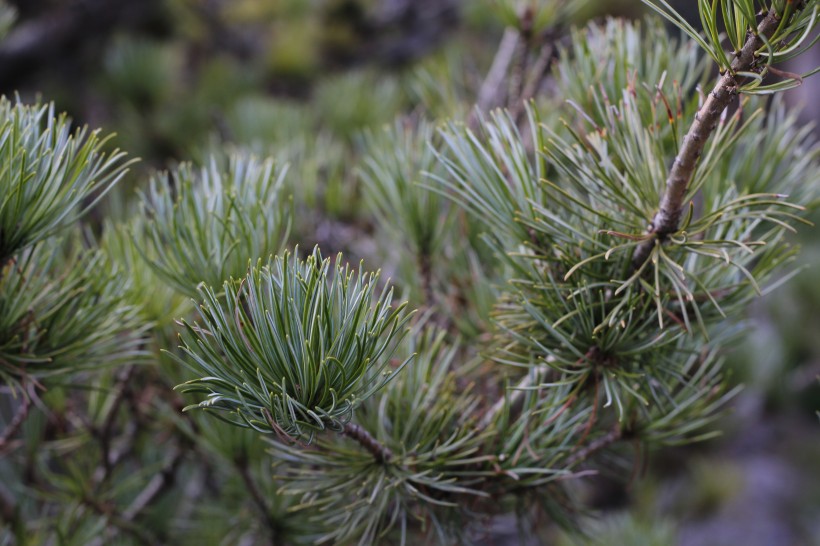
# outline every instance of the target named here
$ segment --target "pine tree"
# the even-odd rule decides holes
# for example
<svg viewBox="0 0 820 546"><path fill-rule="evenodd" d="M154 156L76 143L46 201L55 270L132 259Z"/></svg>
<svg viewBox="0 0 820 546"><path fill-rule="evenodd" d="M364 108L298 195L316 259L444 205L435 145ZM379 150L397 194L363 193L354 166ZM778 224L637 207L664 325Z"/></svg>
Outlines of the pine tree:
<svg viewBox="0 0 820 546"><path fill-rule="evenodd" d="M481 88L472 91L448 66L419 71L405 82L418 105L413 114L342 143L320 135L302 140L280 135L274 153L218 145L197 165L185 163L150 177L129 217L107 217L97 228L81 220L126 174L131 162L96 131L77 129L53 107L3 98L0 104L0 485L0 544L337 544L478 543L492 518L513 513L524 534L539 534L548 523L583 533L584 500L578 487L591 473L630 474L647 450L702 441L721 432L715 422L738 390L722 366L726 350L742 331L744 311L755 298L778 288L796 273L791 233L807 225L806 210L816 205L820 147L779 99L767 97L800 84L804 77L777 67L813 47L819 1L700 0L701 33L662 0L644 2L683 33L670 39L661 19L598 22L560 37L579 2L498 3L509 26ZM312 211L341 218L345 202L374 224L377 253L393 280L371 266L310 244ZM302 111L287 118L303 125Z"/></svg>

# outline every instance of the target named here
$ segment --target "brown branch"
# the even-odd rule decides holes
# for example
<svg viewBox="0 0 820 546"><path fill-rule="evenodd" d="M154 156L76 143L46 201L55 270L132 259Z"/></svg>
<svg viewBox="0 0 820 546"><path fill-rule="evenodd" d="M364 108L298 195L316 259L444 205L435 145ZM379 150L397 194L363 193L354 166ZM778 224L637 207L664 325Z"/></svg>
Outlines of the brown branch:
<svg viewBox="0 0 820 546"><path fill-rule="evenodd" d="M506 28L490 69L479 91L476 109L471 116L468 125L474 127L478 121L478 112L486 112L503 103L502 92L509 68L514 58L521 35L515 28Z"/></svg>
<svg viewBox="0 0 820 546"><path fill-rule="evenodd" d="M117 448L110 448L107 456L108 464L102 464L97 467L92 475L92 480L95 485L100 485L109 477L112 470L120 464L128 455L133 453L134 443L141 429L135 422L131 421L126 425L125 432L121 436L122 440L118 442Z"/></svg>
<svg viewBox="0 0 820 546"><path fill-rule="evenodd" d="M181 448L177 448L175 452L169 459L160 472L153 477L146 486L122 514L122 520L129 522L133 520L149 505L159 496L170 488L174 484L176 473L184 456L185 450Z"/></svg>
<svg viewBox="0 0 820 546"><path fill-rule="evenodd" d="M433 285L433 273L432 258L427 249L421 249L418 254L417 264L421 281L423 297L428 308L432 308L435 304L435 291Z"/></svg>
<svg viewBox="0 0 820 546"><path fill-rule="evenodd" d="M533 44L533 23L534 13L532 7L526 7L519 18L519 31L520 39L517 46L515 57L510 77L507 105L508 107L521 100L526 82L526 77L531 49Z"/></svg>
<svg viewBox="0 0 820 546"><path fill-rule="evenodd" d="M386 446L382 444L377 440L367 431L361 426L349 422L344 425L342 433L346 436L354 440L373 455L376 460L381 463L387 463L393 456L392 451Z"/></svg>
<svg viewBox="0 0 820 546"><path fill-rule="evenodd" d="M102 461L104 469L104 477L109 476L112 470L111 444L113 429L119 409L126 395L126 391L129 387L129 383L135 369L134 364L127 367L118 374L113 393L114 398L102 425L99 430L93 431L98 438L102 454Z"/></svg>
<svg viewBox="0 0 820 546"><path fill-rule="evenodd" d="M735 76L737 72L750 71L755 67L756 59L755 52L765 44L759 35L769 38L777 31L780 20L773 7L760 24L756 34L750 35L743 47L736 55L729 69L722 75L698 112L684 140L667 178L666 190L662 196L659 209L651 222L647 231L651 236L637 247L633 254L632 267L638 269L650 255L657 241L663 242L667 236L677 231L681 217L684 198L700 157L708 139L715 129L723 112L730 103L743 79Z"/></svg>
<svg viewBox="0 0 820 546"><path fill-rule="evenodd" d="M256 485L247 467L247 462L243 457L234 461L235 466L245 485L262 518L270 536L271 544L276 542L277 531L276 524L271 514L271 509Z"/></svg>
<svg viewBox="0 0 820 546"><path fill-rule="evenodd" d="M622 437L622 431L619 425L617 425L605 435L598 438L590 443L585 447L573 453L567 460L566 466L570 468L586 460L596 453L619 441Z"/></svg>
<svg viewBox="0 0 820 546"><path fill-rule="evenodd" d="M113 506L101 502L90 495L85 495L81 502L98 514L104 517L114 526L137 539L138 543L143 544L158 545L162 544L154 534L120 515Z"/></svg>
<svg viewBox="0 0 820 546"><path fill-rule="evenodd" d="M526 108L527 103L535 96L549 69L557 51L552 36L546 36L546 42L541 48L539 55L534 62L531 72L531 76L522 91L519 98L515 103L511 105L511 117L520 124L522 115Z"/></svg>
<svg viewBox="0 0 820 546"><path fill-rule="evenodd" d="M12 419L0 437L0 455L12 447L11 440L21 428L30 411L31 405L31 400L29 391L22 394L22 400L21 404L17 409Z"/></svg>

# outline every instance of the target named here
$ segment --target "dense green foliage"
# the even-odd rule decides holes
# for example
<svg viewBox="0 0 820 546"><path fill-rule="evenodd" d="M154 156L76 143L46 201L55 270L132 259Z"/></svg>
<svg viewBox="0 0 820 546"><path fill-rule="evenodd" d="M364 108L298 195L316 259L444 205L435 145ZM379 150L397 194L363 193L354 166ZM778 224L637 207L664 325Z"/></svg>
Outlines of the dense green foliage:
<svg viewBox="0 0 820 546"><path fill-rule="evenodd" d="M218 295L208 287L202 288L201 325L185 323L181 349L189 356L195 370L204 376L180 386L183 393L206 393L207 398L194 407L227 412L240 425L249 426L261 432L278 432L287 437L311 439L315 430L341 430L359 404L384 386L404 365L388 371L394 338L402 338L402 328L407 319L402 312L404 304L391 309L392 292L385 290L378 297L374 294L377 276L350 271L339 255L331 278L329 259L323 260L318 249L303 262L287 253L271 264L252 267L237 288L233 280L225 282L223 294Z"/></svg>
<svg viewBox="0 0 820 546"><path fill-rule="evenodd" d="M3 98L0 101L0 115L3 121L0 152L3 168L0 178L2 197L0 204L0 259L4 263L20 251L74 224L81 213L92 205L83 203L86 198L95 194L99 197L113 186L124 173L123 153L116 151L107 155L103 150L105 140L84 128L73 134L65 115L56 118L53 106L29 106Z"/></svg>
<svg viewBox="0 0 820 546"><path fill-rule="evenodd" d="M310 104L248 95L229 105L222 129L192 152L199 160L135 181L137 196L119 190L103 207L92 208L124 177L128 163L95 132L76 130L53 107L1 100L0 125L0 544L345 544L480 543L491 519L513 514L523 536L554 539L556 528L665 543L673 533L664 520L652 527L633 517L589 524L583 478L599 473L622 475L640 467L644 451L701 441L721 433L717 420L740 388L726 374L726 347L742 333L744 314L755 298L774 290L798 273L793 233L809 224L807 210L817 203L820 145L781 100L759 97L800 83L772 66L811 46L819 2L699 1L704 33L698 33L663 0L646 3L684 29L681 40L669 39L660 20L609 20L565 33L564 27L583 2L542 2L522 11L518 2L498 2L495 15L510 26L502 41L516 45L490 113L470 108L483 90L454 68L469 58L464 50L425 60L403 73L380 78L363 70L322 82ZM113 89L141 108L167 99L163 85L178 59L160 47L123 41L106 59ZM662 233L652 225L661 203L673 192L683 151L703 141L681 193L680 222ZM698 125L712 87L739 99L705 130ZM725 27L732 52L726 53L717 29ZM380 262L394 279L367 272Z"/></svg>
<svg viewBox="0 0 820 546"><path fill-rule="evenodd" d="M272 161L234 155L228 158L226 171L222 171L216 158L210 158L209 165L196 172L191 165L181 165L171 174L164 173L151 180L148 193L142 197L142 213L145 217L146 243L155 258L147 258L149 250L140 248L159 276L179 292L195 297L197 285L201 282L214 286L231 277L240 277L247 266L248 256L263 256L277 253L284 248L289 229L288 198L281 193L286 168L277 173Z"/></svg>

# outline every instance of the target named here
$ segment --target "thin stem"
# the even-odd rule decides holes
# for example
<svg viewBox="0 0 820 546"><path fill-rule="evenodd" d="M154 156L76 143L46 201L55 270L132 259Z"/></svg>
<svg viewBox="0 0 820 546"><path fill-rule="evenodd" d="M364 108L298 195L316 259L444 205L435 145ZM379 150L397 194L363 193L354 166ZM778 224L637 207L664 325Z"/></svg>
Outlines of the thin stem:
<svg viewBox="0 0 820 546"><path fill-rule="evenodd" d="M113 401L104 420L103 424L97 432L98 439L102 454L102 461L104 469L104 477L107 477L112 472L111 448L111 444L113 429L119 409L125 398L127 388L129 388L129 383L136 367L132 365L127 367L121 372L118 375L113 392Z"/></svg>
<svg viewBox="0 0 820 546"><path fill-rule="evenodd" d="M92 475L92 482L97 486L103 483L109 476L111 471L121 463L128 455L133 453L134 444L141 429L134 421L129 421L121 437L122 439L115 448L110 448L108 454L108 465L102 464L97 467Z"/></svg>
<svg viewBox="0 0 820 546"><path fill-rule="evenodd" d="M140 513L158 497L170 488L174 484L176 473L183 459L185 451L181 448L177 448L176 452L172 455L161 471L152 478L146 486L122 514L122 519L129 522L134 520Z"/></svg>
<svg viewBox="0 0 820 546"><path fill-rule="evenodd" d="M22 401L20 406L16 411L11 421L3 432L2 436L0 436L0 454L10 448L11 443L11 439L15 436L22 426L29 413L31 406L31 400L28 392L22 394Z"/></svg>
<svg viewBox="0 0 820 546"><path fill-rule="evenodd" d="M420 251L418 255L418 266L424 300L427 307L432 308L435 304L435 292L433 286L433 272L432 261L430 253L426 249Z"/></svg>
<svg viewBox="0 0 820 546"><path fill-rule="evenodd" d="M262 518L270 536L271 544L275 544L277 532L275 522L271 515L271 510L250 474L247 465L247 461L241 459L235 461L235 466L245 485Z"/></svg>
<svg viewBox="0 0 820 546"><path fill-rule="evenodd" d="M570 468L586 460L596 453L606 448L620 440L623 434L620 426L616 424L616 426L606 434L589 443L588 445L572 454L567 460L566 467Z"/></svg>
<svg viewBox="0 0 820 546"><path fill-rule="evenodd" d="M515 28L507 28L505 31L490 69L480 89L477 102L477 111L486 112L500 105L503 100L500 96L510 65L514 58L521 35ZM469 126L475 126L478 120L476 112L470 118Z"/></svg>
<svg viewBox="0 0 820 546"><path fill-rule="evenodd" d="M164 544L154 534L141 526L136 524L120 515L113 506L104 504L90 495L86 495L81 501L98 514L105 517L110 523L121 531L132 536L141 544L146 544L157 545Z"/></svg>
<svg viewBox="0 0 820 546"><path fill-rule="evenodd" d="M370 433L360 426L349 422L344 425L342 433L346 436L354 440L373 455L376 460L381 463L389 462L393 455L392 451L373 437Z"/></svg>
<svg viewBox="0 0 820 546"><path fill-rule="evenodd" d="M532 7L527 7L519 18L520 30L519 29L520 38L515 57L515 61L510 76L510 80L507 105L509 106L515 104L522 99L528 65L533 38L532 33L533 19L534 15Z"/></svg>
<svg viewBox="0 0 820 546"><path fill-rule="evenodd" d="M532 75L521 93L519 98L510 108L511 112L511 116L516 122L520 123L527 104L536 94L548 71L555 56L556 50L553 36L547 36L538 56L533 65L531 72Z"/></svg>
<svg viewBox="0 0 820 546"><path fill-rule="evenodd" d="M734 74L753 69L757 59L755 53L764 43L760 36L771 37L776 31L780 22L776 11L773 7L760 24L756 34L751 34L741 50L732 62L730 68L719 79L713 90L695 116L695 119L685 137L667 178L665 191L661 199L659 210L649 225L648 232L652 236L638 246L634 252L632 262L635 269L641 266L651 254L656 239L662 241L669 235L676 232L681 218L684 198L700 157L709 138L717 126L723 112L737 93L740 82Z"/></svg>

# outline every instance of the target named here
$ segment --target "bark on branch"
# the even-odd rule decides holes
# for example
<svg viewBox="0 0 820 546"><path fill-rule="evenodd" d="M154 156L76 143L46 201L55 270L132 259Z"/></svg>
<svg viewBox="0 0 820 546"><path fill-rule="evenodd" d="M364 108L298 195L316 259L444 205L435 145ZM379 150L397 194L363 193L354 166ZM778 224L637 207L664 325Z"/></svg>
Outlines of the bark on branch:
<svg viewBox="0 0 820 546"><path fill-rule="evenodd" d="M354 440L373 455L376 460L381 463L387 462L392 458L393 454L391 450L386 446L382 444L361 426L351 423L344 424L343 434Z"/></svg>
<svg viewBox="0 0 820 546"><path fill-rule="evenodd" d="M588 445L572 454L567 460L566 467L570 468L588 459L594 454L608 447L617 442L621 439L623 434L620 426L617 425L606 434L589 443Z"/></svg>
<svg viewBox="0 0 820 546"><path fill-rule="evenodd" d="M637 247L633 255L633 268L638 269L650 255L657 241L663 242L667 236L677 231L682 213L684 198L700 157L708 139L715 129L723 112L737 93L738 86L743 83L742 78L736 78L735 73L753 70L756 62L755 52L765 44L759 35L769 38L777 31L780 19L773 7L759 25L756 34L751 34L744 45L731 64L731 68L722 75L698 112L684 140L667 178L665 192L661 200L659 209L650 224L648 230L650 237Z"/></svg>
<svg viewBox="0 0 820 546"><path fill-rule="evenodd" d="M483 113L487 112L503 103L503 90L509 68L513 60L521 38L518 30L508 27L505 31L489 71L479 91L476 109ZM478 121L478 115L474 110L469 121L469 125L474 128Z"/></svg>
<svg viewBox="0 0 820 546"><path fill-rule="evenodd" d="M22 394L21 404L16 411L12 419L0 436L0 456L12 445L12 439L22 427L29 413L31 406L31 401L30 396L33 394L29 391Z"/></svg>

